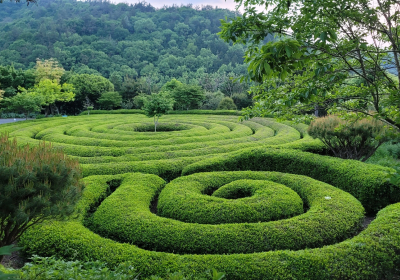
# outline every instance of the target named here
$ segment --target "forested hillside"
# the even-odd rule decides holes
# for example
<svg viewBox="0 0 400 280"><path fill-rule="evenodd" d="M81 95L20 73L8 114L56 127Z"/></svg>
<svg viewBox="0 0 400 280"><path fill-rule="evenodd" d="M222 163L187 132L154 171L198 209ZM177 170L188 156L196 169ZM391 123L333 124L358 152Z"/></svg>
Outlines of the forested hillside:
<svg viewBox="0 0 400 280"><path fill-rule="evenodd" d="M5 2L1 4L0 15L0 65L14 64L15 68L30 68L34 66L37 58L43 59L56 58L67 71L72 70L76 73L100 74L106 78L110 78L117 88L126 75L131 78L144 76L152 77L153 83L164 83L172 78L183 78L189 83L191 79L196 79L205 73L213 73L217 72L234 75L244 73L246 68L243 64L243 46L228 44L221 40L216 33L219 32L220 19L227 17L236 17L235 12L224 9L215 9L209 6L195 8L191 6L176 6L157 9L144 2L132 5L124 4L116 5L106 1L40 0L37 5Z"/></svg>

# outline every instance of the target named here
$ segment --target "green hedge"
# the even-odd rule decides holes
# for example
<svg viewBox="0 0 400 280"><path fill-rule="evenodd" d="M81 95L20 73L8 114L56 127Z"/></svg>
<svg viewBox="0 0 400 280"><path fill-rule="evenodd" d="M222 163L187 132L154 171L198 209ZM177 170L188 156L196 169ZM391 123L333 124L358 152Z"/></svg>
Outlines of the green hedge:
<svg viewBox="0 0 400 280"><path fill-rule="evenodd" d="M107 262L110 267L116 267L122 262L132 263L142 277L153 275L166 275L167 271L182 271L188 274L203 275L206 269L211 268L225 272L227 279L374 279L383 279L400 264L398 251L400 251L400 203L389 206L378 213L377 218L363 231L359 235L340 243L319 248L293 251L289 250L283 250L245 254L215 255L197 255L189 254L183 255L143 250L134 245L116 242L93 233L82 225L82 215L77 219L61 222L53 221L42 226L32 228L23 236L20 245L24 246L28 252L45 256L52 255L85 260L94 259ZM90 210L90 206L98 203L107 192L108 186L107 182L114 180L132 180L143 186L151 184L153 191L164 183L154 175L130 174L113 176L97 176L86 178L87 186L84 196L78 208L83 214ZM325 200L317 206L328 205L333 211L341 212L340 207L333 206L342 201L334 201L335 196L332 196L334 203L329 200ZM114 192L119 200L130 192L124 191L118 194ZM116 209L124 215L131 217L130 212ZM281 175L287 180L293 175ZM114 216L109 218L108 222L115 220ZM304 178L304 182L309 182L309 178ZM336 189L329 187L330 193ZM117 205L121 210L125 206ZM323 235L330 232L318 232ZM278 174L264 172L262 174ZM343 207L349 207L343 202Z"/></svg>
<svg viewBox="0 0 400 280"><path fill-rule="evenodd" d="M219 180L208 181L204 182L201 175L200 180L196 177L190 176L178 178L171 182L162 192L158 200L157 214L164 217L170 218L189 223L212 224L235 223L252 223L273 221L292 217L303 213L303 202L297 193L281 184L278 184L271 181L245 179L229 182L232 178L224 178L225 180L217 176ZM213 194L211 196L205 194L205 193ZM216 188L220 188L213 193Z"/></svg>
<svg viewBox="0 0 400 280"><path fill-rule="evenodd" d="M171 111L167 113L170 114L187 114L208 115L234 115L238 116L241 115L241 111L231 110L178 110L176 111ZM144 111L140 109L119 109L115 110L91 110L90 113L91 115L100 114L144 114ZM87 115L89 111L84 111L79 115Z"/></svg>
<svg viewBox="0 0 400 280"><path fill-rule="evenodd" d="M89 115L109 114L144 114L144 111L140 109L120 109L116 110L91 110L89 111ZM80 113L81 116L88 115L88 111L87 110Z"/></svg>
<svg viewBox="0 0 400 280"><path fill-rule="evenodd" d="M121 185L116 191L103 201L90 219L89 228L100 235L120 241L135 244L145 249L167 252L204 254L247 253L281 249L291 249L295 250L322 246L343 240L356 232L364 214L364 209L355 198L340 190L328 185L303 176L287 174L262 172L227 172L223 173L208 173L191 175L186 178L179 178L173 181L161 193L160 201L165 191L177 190L173 195L182 191L182 185L189 184L200 189L222 185L241 179L258 180L266 180L283 184L297 192L309 208L307 213L288 219L271 222L211 225L207 224L187 223L157 216L150 212L150 204L162 186L160 184L154 185L136 175L126 175ZM201 200L197 203L193 201L191 206L185 207L190 211L202 211L203 204ZM214 209L214 215L220 215L219 209ZM325 199L326 195L333 198L329 200ZM178 207L185 204L178 201Z"/></svg>
<svg viewBox="0 0 400 280"><path fill-rule="evenodd" d="M392 169L375 165L367 164L353 160L345 160L293 150L277 149L251 148L194 163L188 166L182 171L182 175L187 175L199 172L237 170L274 171L305 175L323 182L325 182L350 193L362 203L368 213L375 213L379 210L388 205L400 201L400 188L390 183L388 179L388 174L393 171Z"/></svg>
<svg viewBox="0 0 400 280"><path fill-rule="evenodd" d="M54 147L63 149L66 154L76 157L82 164L88 164L87 169L96 170L86 175L99 174L112 174L124 172L141 171L147 172L148 168L141 170L134 166L139 165L133 161L152 161L157 165L155 161L175 159L186 164L219 154L232 152L239 149L263 145L277 147L291 143L296 146L295 148L308 150L312 147L321 146L314 140L310 139L305 142L300 136L299 131L291 127L268 119L262 120L258 123L254 121L247 121L239 124L236 117L206 116L197 115L187 116L166 116L165 124L192 125L194 129L161 133L156 133L127 131L127 129L133 129L144 121L148 123L149 119L141 115L132 116L120 115L96 115L88 116L46 119L10 126L1 126L0 131L11 131L10 135L19 138L21 143L28 143L36 146L39 140L51 141ZM117 162L121 164L109 172L103 173L104 163ZM124 167L124 163L130 166L128 169Z"/></svg>

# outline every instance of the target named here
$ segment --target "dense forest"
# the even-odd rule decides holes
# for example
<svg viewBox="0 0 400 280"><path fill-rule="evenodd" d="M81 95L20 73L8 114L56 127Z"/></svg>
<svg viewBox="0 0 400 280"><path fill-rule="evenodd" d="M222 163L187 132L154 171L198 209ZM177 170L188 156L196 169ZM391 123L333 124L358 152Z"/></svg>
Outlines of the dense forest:
<svg viewBox="0 0 400 280"><path fill-rule="evenodd" d="M240 44L232 45L221 40L217 34L220 30L220 19L238 17L236 12L225 9L214 8L210 6L195 7L191 5L183 6L173 6L157 9L145 2L133 4L113 4L107 1L45 0L40 0L37 5L27 5L23 3L5 2L1 4L0 15L0 63L3 67L0 73L0 88L6 91L5 96L12 96L18 90L18 86L30 87L32 78L26 77L27 84L9 85L4 79L4 75L12 76L12 70L3 68L13 65L13 69L29 70L35 67L37 58L41 60L55 58L67 72L63 79L67 82L71 75L86 74L104 76L114 85L114 90L120 92L124 100L130 99L140 92L156 92L168 81L175 79L185 84L193 84L201 86L205 92L221 92L230 97L241 95L239 108L249 104L249 98L244 96L247 87L233 80L246 72L246 65L243 64L244 46Z"/></svg>
<svg viewBox="0 0 400 280"><path fill-rule="evenodd" d="M176 6L157 9L146 3L137 3L133 5L121 4L116 5L103 1L91 1L83 2L72 0L41 0L38 5L27 6L22 3L3 3L0 12L0 64L5 65L12 63L18 68L32 67L37 59L56 58L66 70L73 70L78 73L99 73L108 79L112 74L136 76L154 74L159 74L163 76L176 77L187 75L200 69L205 72L212 73L219 70L230 71L239 74L244 72L243 61L243 45L232 46L222 41L216 33L219 32L220 19L235 16L234 12L224 9L214 9L208 5L197 10L189 6Z"/></svg>

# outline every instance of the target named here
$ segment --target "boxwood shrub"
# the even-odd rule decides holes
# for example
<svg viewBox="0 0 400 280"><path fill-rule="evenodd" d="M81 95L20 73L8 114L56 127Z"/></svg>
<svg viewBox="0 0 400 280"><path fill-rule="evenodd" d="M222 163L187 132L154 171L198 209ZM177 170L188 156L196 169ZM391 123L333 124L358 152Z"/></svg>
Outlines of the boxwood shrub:
<svg viewBox="0 0 400 280"><path fill-rule="evenodd" d="M158 215L190 223L212 224L235 223L250 223L265 222L282 219L289 218L303 213L303 202L297 193L284 185L265 180L255 180L243 179L230 182L231 178L227 181L223 180L217 180L221 185L215 185L216 181L211 181L212 185L207 184L208 182L200 181L190 176L188 177L182 177L174 180L165 188L158 199L157 212ZM212 196L206 195L212 193Z"/></svg>
<svg viewBox="0 0 400 280"><path fill-rule="evenodd" d="M234 153L226 154L194 163L184 168L181 175L187 175L200 172L217 171L249 170L260 171L274 171L305 175L320 181L325 182L350 193L360 201L368 213L372 214L392 203L400 201L400 187L389 183L388 176L393 170L389 168L368 164L353 160L346 160L304 152L296 150L280 149L250 148L252 149L244 149Z"/></svg>
<svg viewBox="0 0 400 280"><path fill-rule="evenodd" d="M142 248L159 251L181 253L215 254L230 253L250 253L281 249L299 249L317 247L338 242L350 236L357 230L364 216L364 210L360 203L352 196L340 190L326 184L304 176L269 172L224 172L196 174L179 178L173 181L166 187L165 191L176 190L175 194L181 192L183 187L188 184L187 190L196 187L200 190L221 185L242 179L255 180L267 180L282 184L297 192L309 209L306 213L292 218L271 222L231 224L209 224L187 223L157 216L150 211L152 201L160 190L161 184L150 184L146 178L153 178L149 175L143 179L144 175L125 175L121 185L117 190L102 202L90 219L90 229L103 236L123 242L135 244ZM215 211L213 215L221 215L220 209L212 209L208 211L201 211L203 201L192 198L191 203L193 207L185 207L190 211L197 210L206 215ZM185 204L178 201L176 206L181 207ZM235 207L231 207L231 211L235 211ZM326 200L327 195L332 199Z"/></svg>
<svg viewBox="0 0 400 280"><path fill-rule="evenodd" d="M244 254L212 254L202 255L169 253L145 250L133 245L118 242L99 236L83 226L82 220L86 213L91 211L91 205L98 203L107 192L109 186L107 182L114 180L121 180L122 184L125 179L142 186L151 185L150 189L156 190L164 182L155 175L130 174L111 176L94 176L86 179L87 187L82 200L77 209L82 213L79 218L61 222L51 222L39 227L33 228L22 237L21 244L28 252L45 256L52 255L85 260L96 260L105 261L111 267L116 267L122 262L128 262L133 264L142 277L156 274L161 276L166 275L168 271L181 271L188 274L203 275L205 270L211 267L226 273L227 279L373 279L382 279L389 277L394 268L400 264L400 258L398 253L400 249L400 225L398 221L400 216L400 203L391 205L379 212L376 218L367 228L355 237L336 244L313 249L295 250L283 250ZM120 198L130 193L124 191L118 194ZM259 172L257 174L276 174L278 173ZM129 211L121 211L126 215L131 216ZM326 202L330 206L330 200L324 200L322 206ZM293 175L281 175L288 179ZM111 217L107 222L112 222L115 217Z"/></svg>

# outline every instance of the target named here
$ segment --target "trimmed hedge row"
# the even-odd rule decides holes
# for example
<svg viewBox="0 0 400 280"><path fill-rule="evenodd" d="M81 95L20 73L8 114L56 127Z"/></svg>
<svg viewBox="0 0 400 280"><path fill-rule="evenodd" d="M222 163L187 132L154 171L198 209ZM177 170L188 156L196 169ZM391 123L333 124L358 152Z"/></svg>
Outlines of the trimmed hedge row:
<svg viewBox="0 0 400 280"><path fill-rule="evenodd" d="M101 116L93 116L47 119L30 122L30 126L13 124L14 131L12 131L11 136L17 136L23 142L35 145L38 141L32 138L51 140L54 147L63 149L65 153L74 156L83 164L98 164L112 162L118 162L160 160L195 157L199 160L201 156L208 157L212 155L230 152L243 148L251 147L257 145L270 145L277 146L287 143L293 143L297 142L300 136L299 132L291 127L268 120L261 124L251 121L247 121L240 124L235 123L237 118L228 117L228 121L222 121L223 118L216 116L191 116L189 122L185 116L172 116L178 120L185 119L182 124L203 125L208 122L209 134L204 135L204 128L200 128L197 132L193 129L185 131L161 133L154 135L154 139L149 140L150 134L146 132L142 133L122 131L114 128L131 121L148 120L142 116L129 117L100 115ZM215 133L217 129L224 128L226 132L236 128L242 129L248 136L235 138L237 130L227 133ZM200 132L204 136L192 137L180 137L190 132L195 134ZM122 172L141 171L135 168L128 169L124 168ZM96 174L101 174L103 166L99 165ZM119 136L108 133L116 131L123 135ZM100 125L102 132L94 132ZM10 128L1 126L1 132ZM193 162L184 160L186 165ZM97 166L89 166L92 171ZM172 138L164 139L169 134ZM310 149L305 144L304 149ZM89 136L84 138L85 132ZM195 143L194 140L203 141ZM131 135L139 138L132 138ZM76 137L79 132L80 137Z"/></svg>
<svg viewBox="0 0 400 280"><path fill-rule="evenodd" d="M161 145L161 146L174 144L175 145L190 143L214 142L223 140L227 140L226 143L233 142L243 142L247 140L246 136L252 135L253 131L248 127L243 125L230 123L225 123L232 126L231 131L228 133L198 136L184 137L177 137L170 139L145 140L145 141L140 140L136 141L134 138L129 141L121 141L87 137L80 137L64 135L64 128L60 127L58 128L54 128L50 131L47 130L40 135L40 139L53 142L76 145L87 146L112 147L143 147Z"/></svg>
<svg viewBox="0 0 400 280"><path fill-rule="evenodd" d="M178 114L183 115L187 114L204 115L234 115L238 116L242 115L240 111L232 110L178 110L174 111L171 111L167 114ZM94 115L97 114L144 114L144 111L140 109L119 109L117 110L92 110L91 109L90 114ZM84 111L79 115L87 115L89 111Z"/></svg>
<svg viewBox="0 0 400 280"><path fill-rule="evenodd" d="M148 184L142 183L134 176L127 175L115 192L104 200L92 216L89 228L102 236L122 242L134 244L144 249L185 254L189 253L202 254L216 254L249 253L283 249L297 250L322 246L344 240L356 232L364 216L364 210L361 204L351 195L331 186L304 176L271 172L212 172L192 175L175 179L159 194L162 201L165 191L170 192L167 196L173 196L182 191L184 185L190 184L192 188L204 189L216 187L241 179L271 181L285 185L298 193L309 209L307 213L288 219L271 222L263 222L234 224L209 224L187 223L157 216L150 212L150 204L159 191L159 187L154 187ZM198 211L206 216L208 211L202 211L204 201L195 202L196 198L187 193L192 205L177 202L177 207L185 207L184 211ZM224 214L218 209L209 209L208 213L219 215ZM295 206L297 212L301 209L301 203ZM235 211L235 207L231 207L230 211ZM196 216L201 220L201 214ZM326 200L327 195L332 199Z"/></svg>
<svg viewBox="0 0 400 280"><path fill-rule="evenodd" d="M363 231L359 235L343 242L321 248L300 250L296 251L284 250L247 254L217 255L179 255L170 253L147 251L132 245L119 243L99 236L86 228L82 224L82 217L62 222L53 221L42 226L30 229L22 238L21 245L25 247L28 252L46 256L52 255L85 260L95 259L107 262L112 267L118 266L122 262L132 263L143 278L155 274L163 276L168 271L182 271L188 274L202 275L206 269L211 267L226 273L227 279L364 279L382 279L390 276L390 272L400 264L400 222L400 203L387 207L379 212L376 219ZM88 186L84 193L84 197L77 208L85 212L90 210L90 205L94 205L99 202L99 197L105 196L109 187L107 182L118 179L136 181L140 185L153 185L153 190L164 183L157 176L140 174L129 174L113 176L96 176L85 179ZM129 211L125 211L124 215L129 215Z"/></svg>
<svg viewBox="0 0 400 280"><path fill-rule="evenodd" d="M275 183L271 181L245 179L232 181L232 177L222 178L217 175L218 179L206 182L193 176L177 178L166 186L159 197L157 209L159 216L165 217L189 223L212 224L235 223L252 223L273 221L292 217L303 213L303 202L297 193L281 184ZM212 196L206 195L212 193Z"/></svg>
<svg viewBox="0 0 400 280"><path fill-rule="evenodd" d="M293 150L277 149L251 148L232 153L219 156L199 162L194 163L184 168L181 175L187 175L200 172L217 171L252 170L255 171L275 171L288 173L305 175L315 179L332 185L350 193L360 201L368 213L375 213L379 210L388 205L400 201L400 188L390 183L388 179L388 174L393 171L392 169L375 165L367 164L353 160L345 160Z"/></svg>

